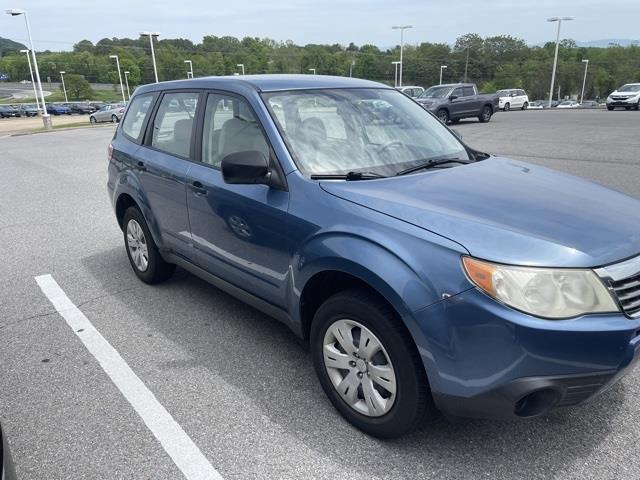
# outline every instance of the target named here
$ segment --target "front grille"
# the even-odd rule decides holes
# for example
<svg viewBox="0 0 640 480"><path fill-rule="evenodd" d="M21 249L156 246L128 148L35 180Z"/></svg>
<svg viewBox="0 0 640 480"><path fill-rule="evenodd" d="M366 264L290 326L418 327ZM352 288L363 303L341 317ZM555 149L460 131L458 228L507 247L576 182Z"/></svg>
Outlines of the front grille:
<svg viewBox="0 0 640 480"><path fill-rule="evenodd" d="M617 281L611 281L610 285L618 300L624 312L628 315L633 317L640 314L640 272L637 275Z"/></svg>

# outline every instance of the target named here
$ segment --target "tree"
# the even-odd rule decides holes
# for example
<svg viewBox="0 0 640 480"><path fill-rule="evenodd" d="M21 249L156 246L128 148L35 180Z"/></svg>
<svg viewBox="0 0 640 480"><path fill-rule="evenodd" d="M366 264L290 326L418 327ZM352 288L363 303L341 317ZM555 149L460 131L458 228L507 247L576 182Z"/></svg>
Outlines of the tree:
<svg viewBox="0 0 640 480"><path fill-rule="evenodd" d="M65 76L65 84L67 91L68 96L75 100L90 99L93 95L93 91L89 83L82 75L74 74L69 74ZM62 85L60 87L62 90Z"/></svg>

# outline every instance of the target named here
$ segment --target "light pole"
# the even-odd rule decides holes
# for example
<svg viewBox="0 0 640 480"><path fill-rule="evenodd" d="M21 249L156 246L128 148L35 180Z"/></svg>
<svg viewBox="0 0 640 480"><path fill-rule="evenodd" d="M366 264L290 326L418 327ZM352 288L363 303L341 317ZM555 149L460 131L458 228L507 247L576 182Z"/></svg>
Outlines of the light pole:
<svg viewBox="0 0 640 480"><path fill-rule="evenodd" d="M184 60L184 63L189 64L190 69L191 70L187 71L187 78L193 78L193 68L192 61L190 60Z"/></svg>
<svg viewBox="0 0 640 480"><path fill-rule="evenodd" d="M124 71L126 88L127 90L127 99L131 100L130 99L130 93L129 86L128 77L130 73L129 71Z"/></svg>
<svg viewBox="0 0 640 480"><path fill-rule="evenodd" d="M402 87L403 67L403 60L404 38L404 30L412 28L414 27L411 25L398 25L396 26L392 26L392 29L396 30L400 30L401 43L400 44L400 50L399 73L399 79L398 86Z"/></svg>
<svg viewBox="0 0 640 480"><path fill-rule="evenodd" d="M308 71L312 72L313 75L316 75L316 69L314 68L309 68Z"/></svg>
<svg viewBox="0 0 640 480"><path fill-rule="evenodd" d="M32 68L30 56L30 52L28 49L27 49L20 50L20 53L26 53L27 58L30 72L32 87L33 85L34 97L36 101L37 110L40 110L40 105L36 88L36 84L34 80L33 70Z"/></svg>
<svg viewBox="0 0 640 480"><path fill-rule="evenodd" d="M440 80L439 84L442 85L443 77L443 70L449 68L445 65L441 65L440 68Z"/></svg>
<svg viewBox="0 0 640 480"><path fill-rule="evenodd" d="M27 11L19 9L10 9L5 12L12 16L24 15L28 35L30 51L32 55L34 68L41 98L41 102L43 114L43 122L46 129L50 129L52 128L50 116L47 111L38 68L37 61L29 24Z"/></svg>
<svg viewBox="0 0 640 480"><path fill-rule="evenodd" d="M395 70L394 83L394 87L398 88L398 67L400 64L400 62L398 61L394 61L390 63L395 66Z"/></svg>
<svg viewBox="0 0 640 480"><path fill-rule="evenodd" d="M353 69L355 65L355 60L352 60L351 64L350 65L349 73L349 77L352 77L353 75Z"/></svg>
<svg viewBox="0 0 640 480"><path fill-rule="evenodd" d="M585 68L583 82L582 88L581 99L580 103L582 104L584 101L584 96L586 81L588 67L589 61L588 59L583 59L582 62L585 63Z"/></svg>
<svg viewBox="0 0 640 480"><path fill-rule="evenodd" d="M158 77L156 61L153 42L153 37L156 36L156 37L160 35L160 33L158 32L141 32L139 35L144 36L148 35L149 36L151 52L153 64L154 69L155 83L158 83Z"/></svg>
<svg viewBox="0 0 640 480"><path fill-rule="evenodd" d="M560 33L562 21L568 21L573 20L573 17L552 17L547 19L547 22L558 22L556 43L554 59L549 97L548 107L551 108L552 102L556 71L558 55L560 37Z"/></svg>
<svg viewBox="0 0 640 480"><path fill-rule="evenodd" d="M240 63L236 65L237 67L241 68L241 75L245 75L245 65L241 63Z"/></svg>
<svg viewBox="0 0 640 480"><path fill-rule="evenodd" d="M124 93L124 89L121 72L118 55L110 55L110 58L115 59L116 61L119 79L121 90L122 98L124 103L126 103L125 95Z"/></svg>
<svg viewBox="0 0 640 480"><path fill-rule="evenodd" d="M68 103L68 99L67 95L66 88L64 81L64 74L67 72L63 71L60 71L61 81L63 89L65 99L65 103Z"/></svg>

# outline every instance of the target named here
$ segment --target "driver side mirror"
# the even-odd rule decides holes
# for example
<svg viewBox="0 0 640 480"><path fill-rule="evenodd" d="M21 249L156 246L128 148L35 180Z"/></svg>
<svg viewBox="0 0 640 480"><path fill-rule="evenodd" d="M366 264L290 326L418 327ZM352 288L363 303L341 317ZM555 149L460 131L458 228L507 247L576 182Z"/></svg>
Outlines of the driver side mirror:
<svg viewBox="0 0 640 480"><path fill-rule="evenodd" d="M251 150L232 153L224 157L221 163L221 169L224 182L230 184L269 184L271 175L268 160L262 152Z"/></svg>
<svg viewBox="0 0 640 480"><path fill-rule="evenodd" d="M456 95L451 95L449 98L450 101L452 101L458 98L460 98Z"/></svg>

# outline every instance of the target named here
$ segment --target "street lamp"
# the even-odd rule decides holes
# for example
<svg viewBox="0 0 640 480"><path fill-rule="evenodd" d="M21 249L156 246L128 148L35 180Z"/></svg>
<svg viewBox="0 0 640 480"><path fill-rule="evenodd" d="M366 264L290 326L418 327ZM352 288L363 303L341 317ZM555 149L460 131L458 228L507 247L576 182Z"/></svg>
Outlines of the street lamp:
<svg viewBox="0 0 640 480"><path fill-rule="evenodd" d="M46 129L50 129L52 128L50 116L47 111L38 68L37 61L29 24L27 11L19 9L10 9L5 12L12 16L24 15L28 35L30 51L31 51L36 77L41 98L41 102L43 114L43 122Z"/></svg>
<svg viewBox="0 0 640 480"><path fill-rule="evenodd" d="M352 60L349 71L349 76L352 77L353 73L353 67L354 67L356 63L355 60Z"/></svg>
<svg viewBox="0 0 640 480"><path fill-rule="evenodd" d="M60 73L63 90L65 99L65 103L68 103L68 99L65 85L64 80L64 74L67 72L63 71L58 72Z"/></svg>
<svg viewBox="0 0 640 480"><path fill-rule="evenodd" d="M573 17L552 17L547 19L547 22L558 22L557 35L554 59L549 97L548 107L551 108L556 71L559 47L560 33L562 21L569 21L573 20Z"/></svg>
<svg viewBox="0 0 640 480"><path fill-rule="evenodd" d="M192 61L190 60L184 60L184 63L189 64L190 69L191 70L187 71L187 78L193 78L193 68Z"/></svg>
<svg viewBox="0 0 640 480"><path fill-rule="evenodd" d="M127 90L127 97L130 101L130 93L129 86L128 77L130 73L129 71L124 71L126 88Z"/></svg>
<svg viewBox="0 0 640 480"><path fill-rule="evenodd" d="M440 68L440 80L439 84L442 85L443 77L443 70L449 68L445 65L441 65Z"/></svg>
<svg viewBox="0 0 640 480"><path fill-rule="evenodd" d="M582 62L585 63L585 68L583 82L582 88L581 99L580 103L582 104L584 101L584 96L586 81L588 67L589 61L588 59L583 59Z"/></svg>
<svg viewBox="0 0 640 480"><path fill-rule="evenodd" d="M36 101L37 110L40 110L40 105L36 88L36 84L34 80L33 70L32 68L30 56L30 51L27 49L23 49L19 51L21 52L19 53L25 53L27 57L28 61L29 70L30 70L31 81L33 88L34 93L34 97Z"/></svg>
<svg viewBox="0 0 640 480"><path fill-rule="evenodd" d="M316 75L316 69L314 68L309 68L308 71L312 72L313 75Z"/></svg>
<svg viewBox="0 0 640 480"><path fill-rule="evenodd" d="M401 41L400 46L399 77L399 81L398 86L402 86L403 62L404 37L404 30L412 28L414 27L411 25L398 25L396 26L392 26L392 29L396 30L400 30Z"/></svg>
<svg viewBox="0 0 640 480"><path fill-rule="evenodd" d="M390 63L395 66L395 70L394 83L394 87L398 88L398 68L400 64L400 62L398 61L394 61Z"/></svg>
<svg viewBox="0 0 640 480"><path fill-rule="evenodd" d="M245 75L245 68L244 64L240 64L242 63L236 65L236 66L241 68L241 73L242 71L241 75Z"/></svg>
<svg viewBox="0 0 640 480"><path fill-rule="evenodd" d="M158 83L158 77L156 61L153 43L153 37L156 36L156 37L160 35L160 33L158 32L141 32L140 35L143 36L148 35L149 37L150 42L151 52L153 63L155 79L155 83Z"/></svg>
<svg viewBox="0 0 640 480"><path fill-rule="evenodd" d="M110 58L115 59L116 61L119 79L121 90L122 98L124 103L126 103L125 95L124 92L124 88L122 78L119 61L118 55L110 55Z"/></svg>

